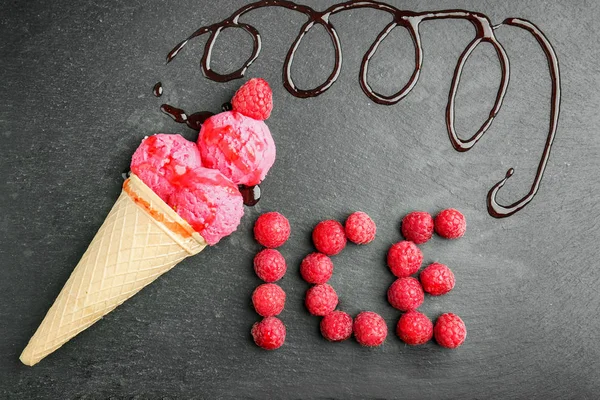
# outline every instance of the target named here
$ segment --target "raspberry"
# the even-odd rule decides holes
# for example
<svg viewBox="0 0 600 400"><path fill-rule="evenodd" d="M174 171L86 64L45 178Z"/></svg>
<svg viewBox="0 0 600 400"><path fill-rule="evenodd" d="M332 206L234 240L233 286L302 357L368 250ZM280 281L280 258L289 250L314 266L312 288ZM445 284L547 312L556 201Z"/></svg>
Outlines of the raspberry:
<svg viewBox="0 0 600 400"><path fill-rule="evenodd" d="M421 345L431 340L433 333L433 324L427 316L417 311L409 311L401 316L398 322L396 331L401 340L410 345Z"/></svg>
<svg viewBox="0 0 600 400"><path fill-rule="evenodd" d="M466 221L464 215L458 210L450 208L442 211L435 217L435 231L441 236L448 239L456 239L462 237L466 230Z"/></svg>
<svg viewBox="0 0 600 400"><path fill-rule="evenodd" d="M353 321L350 315L342 311L333 311L325 316L321 321L320 328L322 334L324 338L330 341L335 342L346 340L352 335L353 325Z"/></svg>
<svg viewBox="0 0 600 400"><path fill-rule="evenodd" d="M270 212L260 215L254 224L254 235L256 240L262 245L268 248L275 248L280 246L286 242L289 237L291 229L289 222L283 215L277 212Z"/></svg>
<svg viewBox="0 0 600 400"><path fill-rule="evenodd" d="M275 317L268 317L256 323L252 326L251 332L253 339L257 346L267 350L274 350L282 346L285 340L286 334L286 330L285 326L281 320Z"/></svg>
<svg viewBox="0 0 600 400"><path fill-rule="evenodd" d="M346 245L346 238L343 226L338 222L334 220L326 220L318 223L314 229L312 235L313 242L317 250L322 253L329 256L337 254L343 250Z"/></svg>
<svg viewBox="0 0 600 400"><path fill-rule="evenodd" d="M279 251L272 249L264 249L257 254L254 259L254 269L258 277L265 282L271 283L280 280L285 275L287 267L286 262L284 258Z"/></svg>
<svg viewBox="0 0 600 400"><path fill-rule="evenodd" d="M373 220L364 212L355 212L348 217L345 223L345 234L350 241L356 244L366 244L374 240L376 232L376 226Z"/></svg>
<svg viewBox="0 0 600 400"><path fill-rule="evenodd" d="M455 278L453 273L446 265L439 263L433 263L420 272L420 280L423 287L424 291L434 296L444 295L445 294L452 290L455 284Z"/></svg>
<svg viewBox="0 0 600 400"><path fill-rule="evenodd" d="M328 284L322 284L320 285L316 285L307 290L305 300L305 304L310 314L317 316L324 316L335 310L338 303L338 296L334 289Z"/></svg>
<svg viewBox="0 0 600 400"><path fill-rule="evenodd" d="M283 310L285 305L286 295L282 288L275 284L271 283L267 283L259 286L255 289L252 295L252 302L255 309L258 314L264 317L268 317L278 315Z"/></svg>
<svg viewBox="0 0 600 400"><path fill-rule="evenodd" d="M302 278L307 282L313 284L324 284L331 278L334 266L330 258L323 254L314 252L308 255L301 261L300 271Z"/></svg>
<svg viewBox="0 0 600 400"><path fill-rule="evenodd" d="M355 337L359 344L364 346L373 347L381 345L385 340L387 336L387 326L384 319L376 313L366 311L368 312L362 312L355 317L353 325L353 329Z"/></svg>
<svg viewBox="0 0 600 400"><path fill-rule="evenodd" d="M387 293L388 301L394 308L403 311L408 311L417 309L423 302L424 298L424 293L421 285L417 279L412 277L404 277L396 280L389 288Z"/></svg>
<svg viewBox="0 0 600 400"><path fill-rule="evenodd" d="M417 272L421 265L423 258L422 252L420 250L413 242L407 241L403 241L393 244L388 252L387 259L388 266L393 274L398 278L407 277Z"/></svg>
<svg viewBox="0 0 600 400"><path fill-rule="evenodd" d="M233 97L231 102L233 110L239 112L248 117L258 120L264 120L268 119L273 108L272 91L267 81L261 78L255 78L251 79L240 87Z"/></svg>
<svg viewBox="0 0 600 400"><path fill-rule="evenodd" d="M432 237L434 228L434 221L430 214L426 212L416 211L408 214L402 219L401 231L404 238L417 244L421 244L427 242Z"/></svg>
<svg viewBox="0 0 600 400"><path fill-rule="evenodd" d="M465 325L460 317L452 313L444 313L437 320L434 327L434 335L435 339L440 346L453 349L459 347L464 341L467 334Z"/></svg>

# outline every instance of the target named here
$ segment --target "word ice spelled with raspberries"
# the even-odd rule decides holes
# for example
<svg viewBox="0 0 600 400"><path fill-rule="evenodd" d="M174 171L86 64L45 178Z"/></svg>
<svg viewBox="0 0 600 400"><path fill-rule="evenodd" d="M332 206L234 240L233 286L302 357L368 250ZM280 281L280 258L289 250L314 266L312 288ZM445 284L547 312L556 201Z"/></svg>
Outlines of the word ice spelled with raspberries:
<svg viewBox="0 0 600 400"><path fill-rule="evenodd" d="M422 345L434 337L437 343L444 348L458 348L466 339L466 327L461 318L453 313L445 313L438 317L434 325L431 320L416 309L423 303L425 292L433 296L443 295L452 290L455 284L455 276L448 266L435 262L420 271L419 279L411 276L420 270L424 256L417 245L427 242L435 232L443 238L456 239L465 235L466 221L462 213L454 209L445 209L434 218L426 212L411 212L403 218L401 230L405 240L393 244L388 251L387 263L393 275L397 278L388 289L387 296L389 304L404 313L397 323L396 333L407 345ZM327 283L333 273L334 266L330 257L341 252L349 240L356 244L363 245L375 240L376 224L365 212L355 212L348 217L344 225L334 220L321 221L315 227L312 233L313 242L317 251L307 255L301 262L300 273L304 280L313 285L306 291L305 304L309 314L321 317L320 329L324 338L332 342L347 340L353 334L358 343L364 346L375 347L384 343L388 333L386 322L379 314L369 311L363 311L353 318L346 312L337 309L338 297L333 287ZM254 324L251 333L256 344L263 349L273 350L284 345L286 334L285 324L277 317L285 307L286 293L275 283L285 275L287 267L284 257L275 249L286 242L291 232L289 221L280 213L270 212L259 216L254 227L254 237L264 248L254 257L254 269L258 277L266 283L257 287L251 296L254 310L265 319Z"/></svg>

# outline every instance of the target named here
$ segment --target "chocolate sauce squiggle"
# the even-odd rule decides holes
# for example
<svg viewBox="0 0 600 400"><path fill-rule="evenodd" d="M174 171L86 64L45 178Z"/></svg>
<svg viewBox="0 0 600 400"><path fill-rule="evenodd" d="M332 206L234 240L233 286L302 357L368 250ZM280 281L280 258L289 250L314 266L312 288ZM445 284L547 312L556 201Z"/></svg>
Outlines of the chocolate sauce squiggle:
<svg viewBox="0 0 600 400"><path fill-rule="evenodd" d="M549 41L538 27L529 21L517 18L509 18L497 26L492 26L490 19L483 14L464 10L447 10L423 12L400 10L390 5L376 1L349 1L334 5L323 11L316 11L310 7L283 0L263 0L243 6L228 18L218 23L200 28L172 49L167 56L167 64L174 59L190 40L209 33L200 64L204 75L213 81L224 82L242 77L259 55L262 43L260 33L251 25L239 22L239 18L248 12L265 7L280 7L303 13L308 19L303 25L287 53L283 66L283 85L292 95L302 98L318 96L330 88L338 78L342 67L342 56L341 43L336 30L330 21L332 15L350 9L367 8L379 10L389 14L394 18L378 35L363 57L360 69L359 80L363 92L374 102L386 105L395 104L407 96L418 82L424 58L419 28L422 21L444 19L459 19L468 21L475 27L475 37L467 46L458 59L453 76L446 109L446 122L450 141L457 151L466 152L476 144L490 127L500 110L508 88L510 73L510 63L504 48L494 35L494 30L505 25L513 26L528 31L535 38L545 54L549 64L552 87L550 127L545 146L534 181L528 194L519 200L508 206L501 205L497 199L498 192L514 172L511 167L505 178L492 187L487 196L488 213L497 218L508 217L521 209L531 201L537 192L548 161L557 126L560 106L560 74L557 56ZM495 50L501 69L501 79L494 103L487 119L469 139L460 139L455 127L455 102L464 65L480 43L490 43ZM388 96L376 92L368 82L369 63L381 44L396 27L406 28L410 35L415 49L415 67L407 83L397 92ZM330 38L334 53L334 67L324 82L311 89L299 89L293 80L291 71L296 52L306 34L316 25L323 27ZM211 58L216 40L221 32L228 28L242 29L252 37L253 43L252 54L239 69L228 74L221 74L211 69ZM172 107L169 113L176 121L180 110Z"/></svg>
<svg viewBox="0 0 600 400"><path fill-rule="evenodd" d="M535 37L538 43L545 53L549 67L552 85L550 120L549 130L544 149L536 173L533 184L529 192L526 196L510 205L504 206L497 202L497 193L514 173L514 169L510 168L507 172L505 178L500 181L489 190L487 198L488 212L494 217L498 218L507 217L517 212L528 204L534 197L538 191L541 180L549 159L551 148L556 134L558 123L560 107L561 90L560 81L560 73L557 55L549 41L537 26L529 21L517 18L508 18L500 25L505 25L514 26L525 30Z"/></svg>

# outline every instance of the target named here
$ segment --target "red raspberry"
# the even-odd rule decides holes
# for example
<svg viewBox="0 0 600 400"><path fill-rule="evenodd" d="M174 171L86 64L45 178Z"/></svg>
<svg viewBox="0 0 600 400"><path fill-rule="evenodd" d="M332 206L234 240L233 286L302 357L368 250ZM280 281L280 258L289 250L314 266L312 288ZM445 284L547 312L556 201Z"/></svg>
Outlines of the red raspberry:
<svg viewBox="0 0 600 400"><path fill-rule="evenodd" d="M402 340L409 345L422 345L429 341L433 336L433 324L427 316L417 311L409 311L401 316L398 322L396 331L401 340Z"/></svg>
<svg viewBox="0 0 600 400"><path fill-rule="evenodd" d="M364 212L355 212L348 217L345 223L345 234L350 241L356 244L366 244L374 240L376 232L376 226L373 220Z"/></svg>
<svg viewBox="0 0 600 400"><path fill-rule="evenodd" d="M231 102L233 110L241 113L246 116L250 117L257 120L264 120L268 119L273 108L272 91L267 81L261 78L254 78L251 79L240 87L233 97Z"/></svg>
<svg viewBox="0 0 600 400"><path fill-rule="evenodd" d="M254 235L256 240L262 245L268 248L275 248L280 246L286 242L289 237L291 229L289 222L283 215L277 212L270 212L260 215L254 224Z"/></svg>
<svg viewBox="0 0 600 400"><path fill-rule="evenodd" d="M413 242L407 241L401 241L391 246L388 252L387 261L391 271L395 276L400 278L409 276L417 272L421 265L423 258L422 252Z"/></svg>
<svg viewBox="0 0 600 400"><path fill-rule="evenodd" d="M455 278L453 273L446 265L439 263L433 263L420 272L420 280L425 292L435 296L443 295L452 290L455 284Z"/></svg>
<svg viewBox="0 0 600 400"><path fill-rule="evenodd" d="M257 254L254 259L254 269L258 277L265 282L271 283L280 280L285 275L287 267L286 262L284 258L279 251L272 249L264 249Z"/></svg>
<svg viewBox="0 0 600 400"><path fill-rule="evenodd" d="M317 250L322 253L329 256L337 254L343 250L346 245L346 238L343 226L338 222L334 220L326 220L318 223L314 229L312 235L313 242Z"/></svg>
<svg viewBox="0 0 600 400"><path fill-rule="evenodd" d="M466 230L466 220L463 214L458 210L450 208L442 211L435 217L435 231L441 236L448 239L456 239L462 237Z"/></svg>
<svg viewBox="0 0 600 400"><path fill-rule="evenodd" d="M325 316L321 321L320 328L323 337L328 340L334 342L342 341L348 339L352 334L353 327L353 322L352 318L349 314L342 311L333 311Z"/></svg>
<svg viewBox="0 0 600 400"><path fill-rule="evenodd" d="M452 313L444 313L437 320L434 327L434 335L435 339L440 346L453 349L459 347L465 340L467 333L465 325L460 317Z"/></svg>
<svg viewBox="0 0 600 400"><path fill-rule="evenodd" d="M257 346L267 350L274 350L282 346L285 340L286 334L286 330L285 326L281 320L275 317L268 317L254 324L251 330L252 337Z"/></svg>
<svg viewBox="0 0 600 400"><path fill-rule="evenodd" d="M324 284L331 278L334 266L330 258L323 254L314 252L308 255L301 261L300 271L302 278L307 282L313 284Z"/></svg>
<svg viewBox="0 0 600 400"><path fill-rule="evenodd" d="M387 326L384 319L376 313L366 311L368 312L361 312L355 317L353 325L353 332L358 343L364 346L373 347L381 345L385 340L387 336Z"/></svg>
<svg viewBox="0 0 600 400"><path fill-rule="evenodd" d="M271 283L267 283L259 286L253 291L252 298L253 306L258 314L264 317L268 317L278 315L283 310L285 305L286 295L282 288L275 284Z"/></svg>
<svg viewBox="0 0 600 400"><path fill-rule="evenodd" d="M307 290L305 300L305 304L310 314L317 316L324 316L335 310L338 303L338 296L334 289L328 284L322 284L320 285L316 285Z"/></svg>
<svg viewBox="0 0 600 400"><path fill-rule="evenodd" d="M423 302L424 298L424 293L421 285L417 279L412 277L404 277L396 280L389 288L387 293L388 301L394 308L403 311L408 311L417 309Z"/></svg>
<svg viewBox="0 0 600 400"><path fill-rule="evenodd" d="M432 237L434 228L434 221L430 214L426 212L416 211L408 214L402 219L401 231L404 238L417 244L421 244L427 242Z"/></svg>

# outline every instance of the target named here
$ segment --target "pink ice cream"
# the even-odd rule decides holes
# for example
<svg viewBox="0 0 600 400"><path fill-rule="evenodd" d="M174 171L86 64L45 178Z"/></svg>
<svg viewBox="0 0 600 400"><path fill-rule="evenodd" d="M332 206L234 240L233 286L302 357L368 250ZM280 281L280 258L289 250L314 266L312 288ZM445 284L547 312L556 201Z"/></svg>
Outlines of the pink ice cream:
<svg viewBox="0 0 600 400"><path fill-rule="evenodd" d="M180 135L172 134L157 134L144 139L132 157L131 170L136 175L166 202L179 184L179 178L188 171L202 166L200 154L195 143L187 140Z"/></svg>
<svg viewBox="0 0 600 400"><path fill-rule="evenodd" d="M275 161L276 152L275 145L268 127L263 121L255 120L234 111L229 111L212 116L204 122L200 131L197 143L201 154L203 165L209 168L217 169L234 183L254 186L262 181Z"/></svg>
<svg viewBox="0 0 600 400"><path fill-rule="evenodd" d="M168 204L198 232L206 241L210 245L214 245L222 238L234 232L239 224L244 211L242 196L236 185L217 170L200 167L183 175L181 181L181 186L171 194Z"/></svg>

